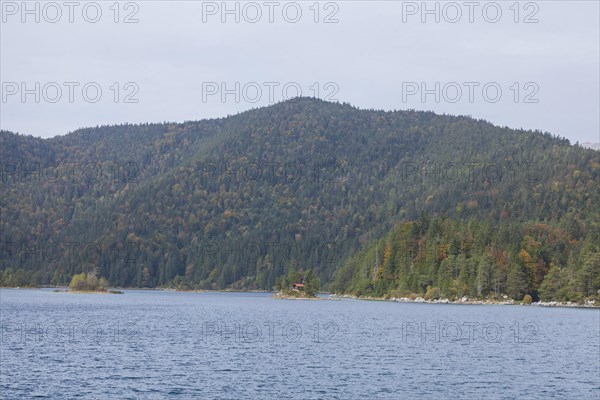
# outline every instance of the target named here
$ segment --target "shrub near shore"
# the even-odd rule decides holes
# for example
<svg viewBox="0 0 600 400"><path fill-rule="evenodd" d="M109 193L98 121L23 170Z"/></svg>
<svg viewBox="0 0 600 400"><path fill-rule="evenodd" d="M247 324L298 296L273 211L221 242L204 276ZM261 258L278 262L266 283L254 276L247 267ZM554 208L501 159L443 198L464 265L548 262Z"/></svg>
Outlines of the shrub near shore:
<svg viewBox="0 0 600 400"><path fill-rule="evenodd" d="M106 292L109 285L107 280L104 277L98 278L95 273L86 274L85 272L80 274L75 274L72 279L69 287L71 291L88 292Z"/></svg>

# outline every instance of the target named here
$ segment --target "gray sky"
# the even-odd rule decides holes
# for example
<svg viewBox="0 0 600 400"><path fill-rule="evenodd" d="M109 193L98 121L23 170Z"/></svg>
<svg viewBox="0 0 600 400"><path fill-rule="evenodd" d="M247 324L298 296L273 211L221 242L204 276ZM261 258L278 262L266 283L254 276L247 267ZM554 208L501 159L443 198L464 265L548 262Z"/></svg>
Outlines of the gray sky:
<svg viewBox="0 0 600 400"><path fill-rule="evenodd" d="M599 142L599 56L599 1L571 1L427 2L427 14L422 2L378 1L290 2L286 1L226 2L231 14L224 13L223 2L182 1L120 2L118 16L113 1L74 1L74 5L29 1L27 6L33 13L24 13L21 1L1 1L1 129L50 138L83 127L105 124L194 120L224 116L292 97L300 90L302 94L347 102L362 108L432 110L439 113L464 114L514 128L540 129L581 142Z"/></svg>

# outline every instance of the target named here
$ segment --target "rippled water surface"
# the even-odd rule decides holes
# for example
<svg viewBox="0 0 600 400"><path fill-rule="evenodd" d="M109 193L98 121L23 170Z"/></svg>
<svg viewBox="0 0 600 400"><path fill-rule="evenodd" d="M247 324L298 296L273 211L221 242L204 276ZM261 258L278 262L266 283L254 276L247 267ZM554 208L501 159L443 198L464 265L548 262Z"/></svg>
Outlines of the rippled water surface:
<svg viewBox="0 0 600 400"><path fill-rule="evenodd" d="M23 290L1 289L0 397L8 399L46 398L129 399L289 398L308 399L315 398L361 399L365 398L416 399L591 399L600 397L600 310L514 306L440 305L343 300L331 301L273 300L268 294L234 293L181 293L150 291L127 291L122 295L56 293L51 290Z"/></svg>

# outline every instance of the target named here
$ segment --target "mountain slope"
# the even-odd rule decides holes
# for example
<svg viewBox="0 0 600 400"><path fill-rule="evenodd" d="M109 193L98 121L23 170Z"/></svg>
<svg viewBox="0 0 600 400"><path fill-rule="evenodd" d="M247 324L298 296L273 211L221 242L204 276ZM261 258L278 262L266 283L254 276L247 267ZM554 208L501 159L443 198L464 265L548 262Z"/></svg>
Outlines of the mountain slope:
<svg viewBox="0 0 600 400"><path fill-rule="evenodd" d="M111 126L85 129L47 140L0 132L3 173L2 219L2 269L21 270L19 279L43 283L66 283L74 273L94 269L113 285L150 287L172 284L202 288L270 288L292 263L299 269L313 269L325 284L333 281L338 268L348 256L386 234L396 223L439 214L453 219L522 224L531 221L555 224L577 221L570 240L582 241L594 232L593 221L598 221L598 179L600 172L597 152L569 145L568 141L544 133L510 130L465 117L444 116L426 112L360 110L349 105L300 98L225 118L181 123ZM338 278L338 288L346 288ZM38 175L26 171L38 169Z"/></svg>

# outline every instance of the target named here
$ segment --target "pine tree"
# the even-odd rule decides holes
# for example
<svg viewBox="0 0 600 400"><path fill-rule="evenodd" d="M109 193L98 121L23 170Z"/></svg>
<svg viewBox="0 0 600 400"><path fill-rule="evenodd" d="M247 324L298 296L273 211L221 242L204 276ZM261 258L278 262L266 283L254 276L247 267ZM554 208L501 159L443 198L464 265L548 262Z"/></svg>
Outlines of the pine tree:
<svg viewBox="0 0 600 400"><path fill-rule="evenodd" d="M525 294L527 294L528 283L527 280L527 274L523 267L518 263L512 263L509 267L507 278L507 294L515 300L521 300Z"/></svg>

